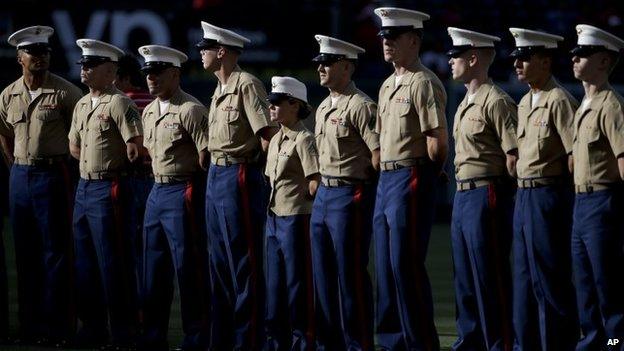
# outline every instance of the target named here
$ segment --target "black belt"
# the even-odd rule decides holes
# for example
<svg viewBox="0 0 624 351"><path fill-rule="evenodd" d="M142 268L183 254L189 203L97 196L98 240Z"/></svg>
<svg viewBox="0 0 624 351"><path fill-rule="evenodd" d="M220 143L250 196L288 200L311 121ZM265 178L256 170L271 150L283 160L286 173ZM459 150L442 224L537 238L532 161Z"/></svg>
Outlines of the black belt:
<svg viewBox="0 0 624 351"><path fill-rule="evenodd" d="M504 184L509 183L507 177L501 176L497 176L493 177L484 177L474 178L463 180L457 180L457 186L456 190L460 192L462 191L473 190L480 187L487 186L493 184Z"/></svg>
<svg viewBox="0 0 624 351"><path fill-rule="evenodd" d="M413 158L400 160L390 161L386 161L380 162L380 169L383 171L391 171L414 166L419 166L432 163L430 159L426 157L420 157L418 158Z"/></svg>
<svg viewBox="0 0 624 351"><path fill-rule="evenodd" d="M363 180L344 178L334 178L322 176L321 181L322 185L326 187L333 187L350 186L362 184L368 184L370 183Z"/></svg>
<svg viewBox="0 0 624 351"><path fill-rule="evenodd" d="M83 179L91 181L92 180L110 180L126 176L128 174L124 172L80 172L80 177Z"/></svg>
<svg viewBox="0 0 624 351"><path fill-rule="evenodd" d="M15 158L14 163L18 165L25 165L39 167L50 166L56 164L62 163L67 160L67 156L61 155L62 156L57 156L37 158Z"/></svg>
<svg viewBox="0 0 624 351"><path fill-rule="evenodd" d="M536 178L517 178L517 184L519 188L537 188L552 185L562 185L571 184L570 179L563 177L540 177Z"/></svg>

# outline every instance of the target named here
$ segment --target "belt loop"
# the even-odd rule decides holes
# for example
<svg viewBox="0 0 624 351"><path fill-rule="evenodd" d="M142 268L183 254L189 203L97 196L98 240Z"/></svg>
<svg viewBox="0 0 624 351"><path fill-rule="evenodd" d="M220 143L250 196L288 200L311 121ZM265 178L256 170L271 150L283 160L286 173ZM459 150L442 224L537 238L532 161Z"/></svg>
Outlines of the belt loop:
<svg viewBox="0 0 624 351"><path fill-rule="evenodd" d="M589 194L593 193L593 189L594 190L592 185L588 185L590 186L587 186L587 193Z"/></svg>

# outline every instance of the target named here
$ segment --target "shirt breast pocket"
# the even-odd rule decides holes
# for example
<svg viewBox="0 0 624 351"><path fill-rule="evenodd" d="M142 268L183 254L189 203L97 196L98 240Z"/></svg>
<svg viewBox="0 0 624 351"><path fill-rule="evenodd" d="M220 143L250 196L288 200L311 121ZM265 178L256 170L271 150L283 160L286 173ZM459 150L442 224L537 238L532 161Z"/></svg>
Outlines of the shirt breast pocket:
<svg viewBox="0 0 624 351"><path fill-rule="evenodd" d="M17 112L9 112L7 116L7 122L14 126L15 126L19 123L25 122L25 116L23 112L19 112L15 111Z"/></svg>
<svg viewBox="0 0 624 351"><path fill-rule="evenodd" d="M46 123L54 121L60 119L60 111L57 109L47 109L45 110L39 110L36 116L38 120L43 121L41 122Z"/></svg>
<svg viewBox="0 0 624 351"><path fill-rule="evenodd" d="M178 143L182 141L184 137L184 131L180 128L182 127L179 127L175 129L172 129L170 136L170 139L172 143Z"/></svg>
<svg viewBox="0 0 624 351"><path fill-rule="evenodd" d="M411 105L407 104L397 104L394 108L398 116L400 133L401 139L413 133L413 119L410 113L411 111Z"/></svg>
<svg viewBox="0 0 624 351"><path fill-rule="evenodd" d="M551 125L548 114L544 111L537 119L533 122L537 124L537 128L539 128L538 137L540 140L549 138L552 134L551 127Z"/></svg>
<svg viewBox="0 0 624 351"><path fill-rule="evenodd" d="M111 129L111 126L112 122L110 121L110 117L109 119L99 121L99 129L101 133L105 133Z"/></svg>
<svg viewBox="0 0 624 351"><path fill-rule="evenodd" d="M466 116L466 117L468 124L468 134L472 135L474 136L479 135L484 133L486 129L486 120L482 117L484 116L476 115L468 115L470 116Z"/></svg>

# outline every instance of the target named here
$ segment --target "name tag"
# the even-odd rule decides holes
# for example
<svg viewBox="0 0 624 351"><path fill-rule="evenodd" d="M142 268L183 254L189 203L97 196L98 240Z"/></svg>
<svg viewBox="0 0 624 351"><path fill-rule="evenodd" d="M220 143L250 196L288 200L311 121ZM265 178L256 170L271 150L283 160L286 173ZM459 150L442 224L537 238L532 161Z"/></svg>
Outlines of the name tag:
<svg viewBox="0 0 624 351"><path fill-rule="evenodd" d="M339 118L341 119L335 118L329 118L329 120L332 125L336 125L347 126L347 123L344 118Z"/></svg>
<svg viewBox="0 0 624 351"><path fill-rule="evenodd" d="M533 121L533 126L543 127L547 127L548 125L548 121L542 120L537 120Z"/></svg>
<svg viewBox="0 0 624 351"><path fill-rule="evenodd" d="M406 97L397 97L395 100L396 103L406 104L410 104L411 103L411 99Z"/></svg>
<svg viewBox="0 0 624 351"><path fill-rule="evenodd" d="M58 108L58 104L42 104L38 106L39 111L40 110L54 110Z"/></svg>
<svg viewBox="0 0 624 351"><path fill-rule="evenodd" d="M235 106L227 106L222 108L222 111L228 112L235 111L239 111L239 109L234 107Z"/></svg>
<svg viewBox="0 0 624 351"><path fill-rule="evenodd" d="M470 117L470 116L466 118L470 121L481 123L483 123L485 122L481 119L477 117Z"/></svg>
<svg viewBox="0 0 624 351"><path fill-rule="evenodd" d="M278 158L288 158L290 157L286 152L282 151L278 153Z"/></svg>
<svg viewBox="0 0 624 351"><path fill-rule="evenodd" d="M96 116L96 119L102 121L108 121L109 117L109 116L104 114L100 114Z"/></svg>
<svg viewBox="0 0 624 351"><path fill-rule="evenodd" d="M166 129L174 129L172 130L180 129L180 123L166 122L164 122L163 127Z"/></svg>

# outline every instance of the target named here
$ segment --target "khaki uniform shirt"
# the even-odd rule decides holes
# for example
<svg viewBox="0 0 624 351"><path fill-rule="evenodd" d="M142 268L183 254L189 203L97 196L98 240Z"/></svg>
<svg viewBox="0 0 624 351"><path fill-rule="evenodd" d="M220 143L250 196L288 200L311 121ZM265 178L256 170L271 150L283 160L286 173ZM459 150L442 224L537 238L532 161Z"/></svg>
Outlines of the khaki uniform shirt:
<svg viewBox="0 0 624 351"><path fill-rule="evenodd" d="M374 131L377 106L369 97L355 87L353 81L347 88L344 95L339 96L335 106L331 107L331 97L327 97L321 104L316 112L316 124L315 129L316 141L319 152L320 173L325 176L350 178L366 180L372 176L373 170L371 162L371 151L379 149L379 135Z"/></svg>
<svg viewBox="0 0 624 351"><path fill-rule="evenodd" d="M160 111L159 98L155 100L146 106L142 116L144 131L144 143L149 152L152 159L152 168L155 176L190 176L199 170L198 153L207 147L207 122L208 110L195 98L180 89L169 100L170 104L167 111Z"/></svg>
<svg viewBox="0 0 624 351"><path fill-rule="evenodd" d="M221 83L219 82L212 97L209 116L209 134L208 149L214 157L225 154L231 157L242 158L246 157L253 158L261 151L261 146L256 133L266 126L278 126L271 121L268 108L267 93L262 83L255 77L236 67L228 79L225 91L221 92Z"/></svg>
<svg viewBox="0 0 624 351"><path fill-rule="evenodd" d="M624 99L609 86L594 96L586 109L579 108L575 115L575 133L573 150L574 164L574 181L576 185L607 184L622 181L619 171L617 157L624 155Z"/></svg>
<svg viewBox="0 0 624 351"><path fill-rule="evenodd" d="M453 135L455 142L455 171L457 180L465 180L482 177L501 176L507 174L506 163L506 153L517 148L516 128L517 124L517 110L515 102L502 90L490 81L481 85L476 92L473 100L469 103L467 94L461 102L455 115L453 130Z"/></svg>
<svg viewBox="0 0 624 351"><path fill-rule="evenodd" d="M143 134L141 120L137 107L133 101L113 86L100 96L97 105L92 106L91 94L86 95L78 101L75 107L69 137L70 144L80 146L80 169L81 177L88 179L93 173L108 172L116 172L125 170L128 164L126 148L126 143L135 137Z"/></svg>
<svg viewBox="0 0 624 351"><path fill-rule="evenodd" d="M267 155L267 161L265 173L269 178L271 190L269 209L279 216L287 216L301 214L311 214L313 199L309 194L308 181L306 177L319 172L318 153L315 144L314 135L304 127L303 122L299 122L290 129L283 126L271 140Z"/></svg>
<svg viewBox="0 0 624 351"><path fill-rule="evenodd" d="M36 97L32 99L22 77L11 84L0 94L0 134L10 137L14 137L14 155L16 164L27 164L28 160L63 155L67 155L69 150L67 135L70 128L74 106L83 94L81 90L71 83L49 72Z"/></svg>
<svg viewBox="0 0 624 351"><path fill-rule="evenodd" d="M568 174L568 154L572 152L574 132L574 113L578 106L578 102L552 77L541 91L535 106L531 106L532 100L532 92L527 93L521 100L518 106L518 150L519 158L517 164L518 178L558 177Z"/></svg>
<svg viewBox="0 0 624 351"><path fill-rule="evenodd" d="M380 158L382 162L389 161L394 161L428 156L425 132L435 129L447 127L445 109L447 97L443 85L434 73L419 63L416 71L405 73L402 77L398 85L395 85L395 74L391 75L380 88L379 97L378 115L376 129L380 136Z"/></svg>

